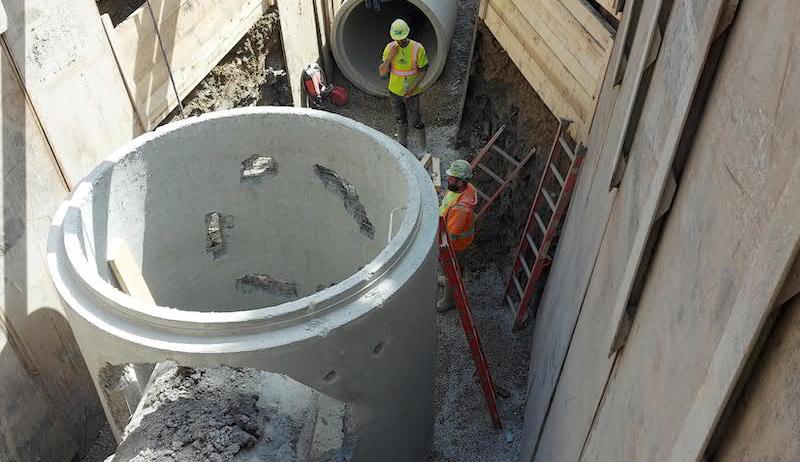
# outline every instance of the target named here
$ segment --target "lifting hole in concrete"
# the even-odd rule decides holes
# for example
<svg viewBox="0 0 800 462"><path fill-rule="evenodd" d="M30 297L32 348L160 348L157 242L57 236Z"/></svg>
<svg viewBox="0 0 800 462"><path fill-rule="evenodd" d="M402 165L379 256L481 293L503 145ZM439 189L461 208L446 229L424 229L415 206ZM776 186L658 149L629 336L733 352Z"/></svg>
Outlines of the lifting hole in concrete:
<svg viewBox="0 0 800 462"><path fill-rule="evenodd" d="M278 171L278 163L271 157L261 154L256 154L242 161L241 178L241 183L259 183L268 177L277 175Z"/></svg>

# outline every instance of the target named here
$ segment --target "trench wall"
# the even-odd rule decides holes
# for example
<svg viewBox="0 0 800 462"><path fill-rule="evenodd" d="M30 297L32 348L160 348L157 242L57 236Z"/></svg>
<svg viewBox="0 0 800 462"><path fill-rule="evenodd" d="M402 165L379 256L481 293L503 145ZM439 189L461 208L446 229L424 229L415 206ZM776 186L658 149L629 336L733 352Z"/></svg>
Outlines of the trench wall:
<svg viewBox="0 0 800 462"><path fill-rule="evenodd" d="M796 400L787 397L796 392L795 372L786 370L797 358L777 342L795 342L782 323L793 323L795 308L781 318L778 303L796 293L793 276L799 235L793 206L800 200L797 179L800 168L793 143L798 136L796 95L800 88L795 31L800 20L800 7L787 0L775 4L644 0L627 4L587 142L588 152L535 322L522 461L575 460L696 460L716 454L719 460L760 460L776 454L782 459L796 459ZM759 421L770 443L749 445ZM620 38L633 33L632 48L623 47ZM745 457L735 449L747 446L754 457ZM758 346L765 340L770 347L760 356ZM639 14L626 16L636 4ZM761 364L751 376L753 362Z"/></svg>
<svg viewBox="0 0 800 462"><path fill-rule="evenodd" d="M584 140L590 126L612 48L614 43L615 31L602 15L582 0L482 0L479 15L536 92L555 116L575 121L570 133L580 141ZM607 0L610 9L615 0Z"/></svg>
<svg viewBox="0 0 800 462"><path fill-rule="evenodd" d="M70 461L75 453L90 445L105 419L93 386L64 315L64 309L45 268L46 242L53 211L82 177L118 147L161 122L178 103L167 83L166 67L155 39L149 12L141 8L115 27L99 14L94 0L28 0L4 2L8 28L0 36L2 119L2 236L0 240L0 269L4 281L0 294L0 461ZM216 2L152 0L180 94L184 96L223 58L274 0L228 0ZM312 4L302 10L287 8L285 20L294 21L294 33L302 34L298 17L302 14L307 33L315 38L317 8ZM288 42L284 36L284 43L299 43L286 49L287 59L310 59L318 49L318 41ZM298 86L294 103L300 104Z"/></svg>

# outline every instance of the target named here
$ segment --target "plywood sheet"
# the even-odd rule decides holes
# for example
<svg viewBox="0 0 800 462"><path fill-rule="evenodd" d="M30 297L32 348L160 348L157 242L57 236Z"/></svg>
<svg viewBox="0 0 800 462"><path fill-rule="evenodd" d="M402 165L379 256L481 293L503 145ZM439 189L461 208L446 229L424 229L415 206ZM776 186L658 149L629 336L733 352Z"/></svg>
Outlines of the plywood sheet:
<svg viewBox="0 0 800 462"><path fill-rule="evenodd" d="M103 29L94 0L76 0L67 2L44 0L4 2L9 18L9 30L4 34L12 56L23 77L35 111L69 185L73 186L98 163L120 146L139 133L138 124Z"/></svg>
<svg viewBox="0 0 800 462"><path fill-rule="evenodd" d="M2 94L2 118L0 134L2 141L2 185L0 197L3 228L0 257L0 343L0 389L5 396L15 396L15 403L3 402L0 426L11 425L16 443L23 443L28 436L41 453L41 460L70 460L73 450L83 443L86 433L96 431L104 418L91 381L64 315L60 299L53 286L46 268L46 248L53 212L68 193L54 156L22 87L21 78L12 65L4 37L0 37L0 90ZM21 460L28 460L32 455L23 453ZM48 447L40 447L42 441L48 441ZM6 426L0 433L8 435Z"/></svg>
<svg viewBox="0 0 800 462"><path fill-rule="evenodd" d="M166 0L151 0L160 33L179 94L183 98L208 74L270 7L272 0L183 0L179 2ZM168 67L164 60L150 13L145 4L114 29L111 41L122 75L125 79L135 106L144 121L148 130L159 124L178 104L169 77Z"/></svg>
<svg viewBox="0 0 800 462"><path fill-rule="evenodd" d="M759 69L794 69L798 58L791 50L799 44L792 34L800 19L800 10L786 0L777 6L743 2L728 43L668 220L650 270L631 335L615 367L584 454L584 460L698 460L741 363L777 288L782 272L792 262L798 224L790 222L796 216L785 211L796 208L798 163L791 141L798 136L797 118L798 106L783 97L800 89L800 81L794 73L759 73ZM683 56L700 41L684 35L666 33L665 46L673 42L676 50L665 49L670 55ZM713 26L697 19L698 33L713 33ZM616 425L619 421L638 422L634 428ZM702 19L708 12L700 8L694 12Z"/></svg>

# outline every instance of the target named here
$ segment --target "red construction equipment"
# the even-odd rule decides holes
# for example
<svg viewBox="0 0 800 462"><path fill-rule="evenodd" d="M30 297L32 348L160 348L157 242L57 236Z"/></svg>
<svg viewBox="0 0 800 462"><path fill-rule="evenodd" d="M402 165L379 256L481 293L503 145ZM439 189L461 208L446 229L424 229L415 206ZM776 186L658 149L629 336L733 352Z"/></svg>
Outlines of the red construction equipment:
<svg viewBox="0 0 800 462"><path fill-rule="evenodd" d="M505 151L497 146L495 144L506 128L509 121L518 111L514 111L500 127L483 148L481 148L472 161L471 166L475 173L477 168L483 171L499 185L497 189L489 195L482 191L473 183L480 200L482 199L484 203L480 206L476 216L476 222L481 218L500 195L509 185L527 163L536 153L536 147L532 148L520 162ZM481 162L491 150L500 155L504 160L514 166L514 170L505 178L493 171L487 166Z"/></svg>
<svg viewBox="0 0 800 462"><path fill-rule="evenodd" d="M450 285L453 289L454 298L464 332L471 351L492 423L495 428L502 428L502 422L497 408L496 395L487 360L482 350L480 339L473 321L466 292L461 278L460 269L446 229L444 220L440 216L439 223L438 242L440 263Z"/></svg>
<svg viewBox="0 0 800 462"><path fill-rule="evenodd" d="M565 133L570 121L562 119L536 192L520 242L514 258L513 268L504 292L504 301L510 310L514 330L524 327L528 320L528 309L534 294L551 259L550 254L551 248L570 201L585 152L582 146L573 151L568 144ZM557 195L552 194L557 189Z"/></svg>

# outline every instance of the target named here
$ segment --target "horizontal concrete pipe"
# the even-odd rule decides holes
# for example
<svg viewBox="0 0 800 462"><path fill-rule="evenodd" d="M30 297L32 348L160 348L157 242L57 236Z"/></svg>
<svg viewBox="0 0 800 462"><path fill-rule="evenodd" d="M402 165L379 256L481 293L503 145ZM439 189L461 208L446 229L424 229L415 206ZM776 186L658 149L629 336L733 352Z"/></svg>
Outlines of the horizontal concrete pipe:
<svg viewBox="0 0 800 462"><path fill-rule="evenodd" d="M436 195L425 170L407 150L384 135L357 122L329 113L291 108L261 107L220 112L179 122L141 136L117 151L84 179L57 212L49 242L48 265L57 288L68 307L68 318L111 422L120 405L109 402L108 368L173 360L183 366L229 365L284 374L349 406L351 414L350 430L357 443L352 461L422 461L429 448L432 429L435 346L434 306L436 290ZM156 304L122 293L108 266L127 245Z"/></svg>
<svg viewBox="0 0 800 462"><path fill-rule="evenodd" d="M340 70L355 86L368 93L377 96L384 96L388 94L386 81L380 77L377 70L384 47L390 40L389 29L392 22L399 17L407 21L411 30L411 38L425 46L429 60L429 68L423 85L429 85L437 80L444 68L447 58L457 19L457 0L394 0L381 4L381 11L374 11L366 8L365 0L346 0L341 6L334 19L331 35L332 52Z"/></svg>

